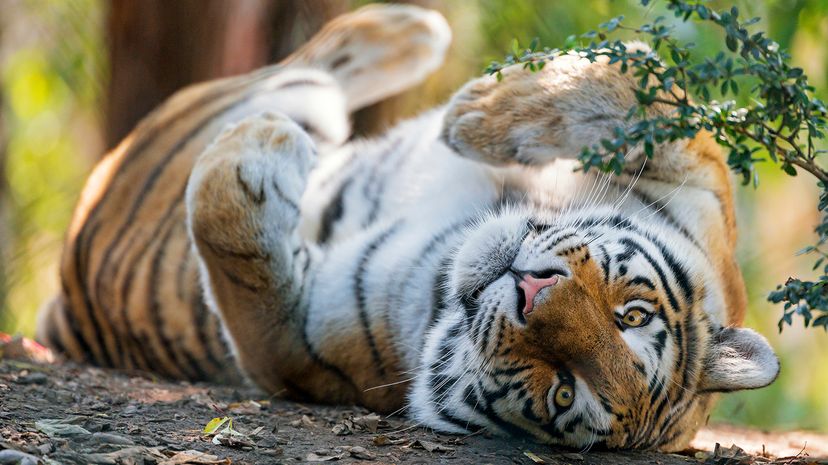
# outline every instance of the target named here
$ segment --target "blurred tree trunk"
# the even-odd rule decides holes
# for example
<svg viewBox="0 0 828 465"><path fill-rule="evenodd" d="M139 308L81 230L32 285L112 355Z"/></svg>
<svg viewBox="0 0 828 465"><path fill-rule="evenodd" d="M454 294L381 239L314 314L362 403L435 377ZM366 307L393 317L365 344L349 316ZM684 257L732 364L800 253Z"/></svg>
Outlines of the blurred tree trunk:
<svg viewBox="0 0 828 465"><path fill-rule="evenodd" d="M6 308L7 282L7 264L9 260L9 252L11 243L11 239L8 228L9 224L8 217L8 204L6 182L6 154L8 139L5 117L6 109L4 102L3 88L0 88L0 325L4 324ZM4 27L3 21L0 21L0 66L4 60L5 54Z"/></svg>
<svg viewBox="0 0 828 465"><path fill-rule="evenodd" d="M279 60L291 52L330 19L348 9L350 0L233 0L113 0L110 4L108 23L110 75L106 107L105 137L108 148L117 144L143 116L176 90L190 83L242 73Z"/></svg>

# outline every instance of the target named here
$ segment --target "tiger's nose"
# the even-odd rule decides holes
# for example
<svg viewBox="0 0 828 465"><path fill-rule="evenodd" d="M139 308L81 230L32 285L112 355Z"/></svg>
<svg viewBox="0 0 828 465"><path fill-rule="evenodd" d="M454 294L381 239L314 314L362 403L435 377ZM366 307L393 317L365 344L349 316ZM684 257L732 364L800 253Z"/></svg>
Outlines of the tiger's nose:
<svg viewBox="0 0 828 465"><path fill-rule="evenodd" d="M555 285L559 282L560 276L556 274L549 276L538 277L531 273L519 273L520 279L518 286L523 292L524 304L522 311L524 315L530 314L534 308L534 299L541 290L551 286Z"/></svg>

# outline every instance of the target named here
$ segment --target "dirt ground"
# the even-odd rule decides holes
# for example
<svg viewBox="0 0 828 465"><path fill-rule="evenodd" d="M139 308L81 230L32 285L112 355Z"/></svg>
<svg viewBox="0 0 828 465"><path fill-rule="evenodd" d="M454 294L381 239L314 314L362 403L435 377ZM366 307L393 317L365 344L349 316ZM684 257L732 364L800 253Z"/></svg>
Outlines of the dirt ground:
<svg viewBox="0 0 828 465"><path fill-rule="evenodd" d="M467 464L672 464L702 463L722 465L764 463L793 464L828 464L828 437L804 433L766 434L729 427L715 427L702 431L691 449L681 456L648 452L626 453L560 450L514 438L502 439L483 434L465 437L437 434L410 424L404 417L381 417L363 409L298 404L275 398L267 399L260 391L250 388L167 382L144 374L118 372L70 364L37 364L4 359L0 364L0 464L235 464L324 462L421 464L432 463ZM204 434L205 427L213 417L233 419L218 426L211 434Z"/></svg>

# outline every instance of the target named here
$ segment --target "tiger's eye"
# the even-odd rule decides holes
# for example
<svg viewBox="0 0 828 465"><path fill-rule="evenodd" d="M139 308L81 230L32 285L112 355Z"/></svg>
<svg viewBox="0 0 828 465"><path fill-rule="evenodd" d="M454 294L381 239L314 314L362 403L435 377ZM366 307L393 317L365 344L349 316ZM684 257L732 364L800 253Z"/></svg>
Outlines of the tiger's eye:
<svg viewBox="0 0 828 465"><path fill-rule="evenodd" d="M645 312L639 309L630 309L622 316L622 320L623 324L629 327L638 327L644 325L648 320L649 315Z"/></svg>
<svg viewBox="0 0 828 465"><path fill-rule="evenodd" d="M554 401L557 406L564 408L571 406L574 401L575 393L572 385L567 384L563 384L555 391Z"/></svg>

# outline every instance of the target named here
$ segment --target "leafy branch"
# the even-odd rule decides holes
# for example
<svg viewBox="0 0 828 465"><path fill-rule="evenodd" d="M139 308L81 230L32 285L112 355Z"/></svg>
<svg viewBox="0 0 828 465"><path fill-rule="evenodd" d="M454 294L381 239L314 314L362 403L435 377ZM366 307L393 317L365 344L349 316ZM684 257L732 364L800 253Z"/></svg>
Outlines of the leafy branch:
<svg viewBox="0 0 828 465"><path fill-rule="evenodd" d="M701 130L710 131L728 152L727 165L747 184L759 185L755 164L769 159L789 175L796 176L800 169L814 176L821 191L818 207L823 219L816 229L817 242L800 252L816 256L814 270L822 271L815 282L791 278L768 296L771 302L784 304L783 315L779 322L780 331L797 314L803 318L805 326L821 326L828 331L828 256L824 250L828 237L828 172L819 166L818 159L825 151L817 149L816 140L824 138L827 111L824 103L812 96L813 89L802 69L789 65L790 56L763 32L752 30L759 18L740 21L738 8L715 11L699 0L667 0L666 9L682 21L694 20L714 25L724 31L726 48L712 57L701 57L694 53L694 44L680 42L672 36L673 28L663 16L638 27L626 26L623 16L611 19L579 37L589 45L577 46L578 37L570 36L561 49L540 48L537 39L523 50L515 40L512 50L503 63L493 62L486 71L501 79L504 67L516 65L535 71L541 70L547 62L564 53L576 53L592 62L604 56L610 64L618 64L623 73L631 72L637 78L636 105L627 113L628 126L616 128L612 137L584 149L579 156L583 170L595 169L620 174L630 148L642 147L647 157L652 157L657 144L692 138ZM630 48L620 40L609 38L618 31L630 31L650 39L652 51ZM742 106L735 100L741 86L749 86L751 103ZM671 111L650 112L655 104ZM653 0L640 0L647 7Z"/></svg>

